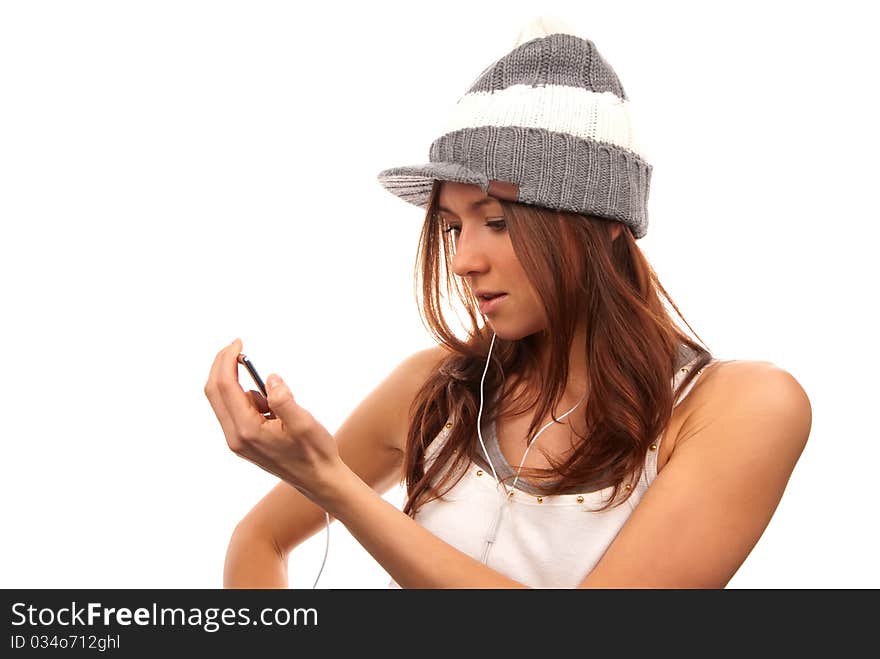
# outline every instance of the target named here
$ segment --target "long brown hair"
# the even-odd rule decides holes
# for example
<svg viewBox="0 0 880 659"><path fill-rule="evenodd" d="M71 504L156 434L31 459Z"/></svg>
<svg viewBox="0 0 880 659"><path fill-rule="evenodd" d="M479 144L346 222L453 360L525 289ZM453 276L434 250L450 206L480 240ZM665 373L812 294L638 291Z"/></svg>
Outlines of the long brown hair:
<svg viewBox="0 0 880 659"><path fill-rule="evenodd" d="M710 352L691 339L675 324L661 301L660 293L684 320L625 225L613 242L603 218L499 200L516 256L543 303L549 322L547 330L513 341L496 338L484 387L487 401L503 388L508 379L538 383L537 394L512 399L523 403L516 413L537 408L526 436L532 438L546 415L557 407L568 380L570 348L579 320L586 318L586 357L588 364L588 396L573 414L581 414L588 432L577 449L565 461L551 461L554 470L523 468L523 477L559 476L558 481L538 487L547 495L560 493L580 484L599 480L614 483L613 491L600 511L608 509L623 490L628 492L613 505L623 503L633 492L649 446L668 424L676 397L670 386L683 345L701 357L678 388L679 392L711 358ZM421 283L423 321L436 339L450 351L418 392L409 411L410 422L405 446L404 469L407 497L403 511L412 517L423 504L448 492L480 450L475 428L479 406L480 385L492 335L490 326L478 327L479 313L472 297L452 271L452 237L444 231L436 212L440 183L435 180L419 242L415 276L416 291ZM440 302L458 298L470 319L466 341L461 341L446 323ZM449 419L455 419L446 442L425 473L425 451ZM543 342L549 342L549 365L543 373L536 356ZM482 419L497 420L499 409L483 409Z"/></svg>

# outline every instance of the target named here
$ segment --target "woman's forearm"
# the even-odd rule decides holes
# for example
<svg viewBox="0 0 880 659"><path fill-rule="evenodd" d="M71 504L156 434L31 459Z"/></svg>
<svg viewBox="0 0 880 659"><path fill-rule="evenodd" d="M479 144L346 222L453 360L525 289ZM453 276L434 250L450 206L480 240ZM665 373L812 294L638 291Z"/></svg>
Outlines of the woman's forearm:
<svg viewBox="0 0 880 659"><path fill-rule="evenodd" d="M228 547L225 560L223 582L224 588L289 588L287 558L279 553L272 541L258 534L245 531L236 530L233 534Z"/></svg>
<svg viewBox="0 0 880 659"><path fill-rule="evenodd" d="M483 564L440 539L380 496L343 463L336 477L328 480L326 491L320 495L320 505L343 524L364 548L374 557L402 588L527 588L522 584L509 578Z"/></svg>

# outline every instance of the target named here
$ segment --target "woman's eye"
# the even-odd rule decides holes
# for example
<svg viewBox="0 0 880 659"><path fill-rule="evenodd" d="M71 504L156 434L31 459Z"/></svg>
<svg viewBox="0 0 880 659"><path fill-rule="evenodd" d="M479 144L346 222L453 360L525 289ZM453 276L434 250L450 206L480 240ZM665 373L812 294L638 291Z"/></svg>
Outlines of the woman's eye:
<svg viewBox="0 0 880 659"><path fill-rule="evenodd" d="M496 220L491 220L486 222L486 225L492 227L495 231L500 232L506 228L506 221L503 219ZM459 234L461 229L459 226L450 226L442 231L447 233L453 231L457 234Z"/></svg>

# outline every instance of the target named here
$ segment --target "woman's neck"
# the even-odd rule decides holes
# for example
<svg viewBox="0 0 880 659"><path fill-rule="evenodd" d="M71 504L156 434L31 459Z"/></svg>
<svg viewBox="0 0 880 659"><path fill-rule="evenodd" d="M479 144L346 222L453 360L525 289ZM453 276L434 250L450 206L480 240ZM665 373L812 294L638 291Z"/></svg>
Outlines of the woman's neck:
<svg viewBox="0 0 880 659"><path fill-rule="evenodd" d="M589 378L589 371L586 354L586 326L582 323L577 329L572 340L569 353L568 375L560 405L564 405L567 401L571 400L569 407L579 401L588 388ZM546 339L538 348L538 364L544 382L550 381L555 374L550 374L550 353L548 340ZM524 383L527 389L540 387L541 377L535 377Z"/></svg>

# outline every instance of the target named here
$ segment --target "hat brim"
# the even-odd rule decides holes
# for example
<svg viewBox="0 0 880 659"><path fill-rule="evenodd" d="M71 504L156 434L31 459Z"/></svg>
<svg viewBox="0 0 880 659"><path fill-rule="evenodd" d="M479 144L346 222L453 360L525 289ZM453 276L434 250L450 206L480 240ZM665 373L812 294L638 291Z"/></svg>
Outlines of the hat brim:
<svg viewBox="0 0 880 659"><path fill-rule="evenodd" d="M380 184L389 192L409 203L427 209L435 180L457 182L478 185L486 193L489 188L489 180L485 173L478 172L455 162L433 162L420 165L397 167L384 170L378 174L377 178Z"/></svg>

